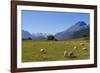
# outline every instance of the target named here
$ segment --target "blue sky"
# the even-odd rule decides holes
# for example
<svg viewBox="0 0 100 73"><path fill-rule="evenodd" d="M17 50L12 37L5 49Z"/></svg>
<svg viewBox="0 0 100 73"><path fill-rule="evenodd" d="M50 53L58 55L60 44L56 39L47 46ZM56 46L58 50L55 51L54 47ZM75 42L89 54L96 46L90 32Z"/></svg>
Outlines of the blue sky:
<svg viewBox="0 0 100 73"><path fill-rule="evenodd" d="M79 21L83 21L88 24L90 23L90 14L88 13L77 13L73 12L75 13L67 12L55 12L41 11L36 11L26 10L22 10L22 29L27 31L31 33L31 34L34 33L43 33L54 34L58 32L64 31L65 30Z"/></svg>

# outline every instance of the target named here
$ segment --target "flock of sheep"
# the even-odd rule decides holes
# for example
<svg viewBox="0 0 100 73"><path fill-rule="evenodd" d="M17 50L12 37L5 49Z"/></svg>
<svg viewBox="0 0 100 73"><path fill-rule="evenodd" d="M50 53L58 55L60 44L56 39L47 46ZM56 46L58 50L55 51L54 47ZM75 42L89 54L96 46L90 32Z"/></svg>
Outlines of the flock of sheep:
<svg viewBox="0 0 100 73"><path fill-rule="evenodd" d="M63 56L66 57L75 57L75 52L71 51L66 51L66 49L63 53ZM45 49L40 49L40 53L42 54L46 54L47 52L47 50ZM86 50L88 48L83 47L82 50ZM74 46L73 50L74 48L74 50L78 48L75 46ZM82 43L79 44L82 46L84 46L84 44Z"/></svg>

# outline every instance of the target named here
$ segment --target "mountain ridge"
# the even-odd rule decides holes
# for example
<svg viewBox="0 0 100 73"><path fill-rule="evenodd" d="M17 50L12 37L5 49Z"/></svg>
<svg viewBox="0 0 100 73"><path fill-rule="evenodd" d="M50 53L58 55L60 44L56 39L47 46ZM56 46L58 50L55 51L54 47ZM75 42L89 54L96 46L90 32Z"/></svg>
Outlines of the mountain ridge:
<svg viewBox="0 0 100 73"><path fill-rule="evenodd" d="M63 31L59 32L58 32L53 36L58 40L62 40L76 38L83 37L85 35L89 36L89 32L90 28L89 25L87 25L84 21L80 21L78 22L67 29ZM23 35L23 39L27 39L30 38L33 40L47 40L48 37L49 36L44 33L30 34L28 31L22 30Z"/></svg>
<svg viewBox="0 0 100 73"><path fill-rule="evenodd" d="M66 30L61 32L59 32L55 34L55 38L59 40L69 39L77 37L81 37L85 35L89 35L89 27L85 22L81 21L78 22L74 25L73 25Z"/></svg>

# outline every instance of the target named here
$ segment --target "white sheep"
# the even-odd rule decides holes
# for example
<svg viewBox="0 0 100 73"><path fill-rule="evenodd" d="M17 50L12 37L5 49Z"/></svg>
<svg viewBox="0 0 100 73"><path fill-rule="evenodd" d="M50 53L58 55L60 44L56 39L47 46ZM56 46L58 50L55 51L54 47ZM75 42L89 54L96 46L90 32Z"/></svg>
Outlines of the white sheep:
<svg viewBox="0 0 100 73"><path fill-rule="evenodd" d="M40 53L46 54L46 50L44 49L40 49Z"/></svg>
<svg viewBox="0 0 100 73"><path fill-rule="evenodd" d="M74 56L74 54L71 50L69 53L68 51L68 56L70 57Z"/></svg>
<svg viewBox="0 0 100 73"><path fill-rule="evenodd" d="M82 48L82 50L86 50L86 48Z"/></svg>
<svg viewBox="0 0 100 73"><path fill-rule="evenodd" d="M77 49L76 45L75 47L74 45L74 49Z"/></svg>
<svg viewBox="0 0 100 73"><path fill-rule="evenodd" d="M81 46L84 46L84 43L80 43Z"/></svg>
<svg viewBox="0 0 100 73"><path fill-rule="evenodd" d="M68 52L66 51L64 51L64 56L65 58L68 54Z"/></svg>

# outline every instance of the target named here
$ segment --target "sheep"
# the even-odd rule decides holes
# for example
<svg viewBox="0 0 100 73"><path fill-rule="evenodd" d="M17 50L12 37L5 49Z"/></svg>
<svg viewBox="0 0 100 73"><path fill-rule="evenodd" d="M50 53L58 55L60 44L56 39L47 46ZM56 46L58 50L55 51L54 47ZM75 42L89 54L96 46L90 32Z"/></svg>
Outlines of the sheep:
<svg viewBox="0 0 100 73"><path fill-rule="evenodd" d="M86 48L82 48L82 50L86 50Z"/></svg>
<svg viewBox="0 0 100 73"><path fill-rule="evenodd" d="M74 49L77 49L76 45L75 47L74 45Z"/></svg>
<svg viewBox="0 0 100 73"><path fill-rule="evenodd" d="M74 55L75 54L71 51L69 52L68 53L68 57L73 57Z"/></svg>
<svg viewBox="0 0 100 73"><path fill-rule="evenodd" d="M40 49L40 53L46 54L46 50L44 49Z"/></svg>
<svg viewBox="0 0 100 73"><path fill-rule="evenodd" d="M81 46L84 46L84 43L80 43Z"/></svg>
<svg viewBox="0 0 100 73"><path fill-rule="evenodd" d="M70 52L64 51L64 57L75 58L76 57L74 53L75 52L69 51Z"/></svg>
<svg viewBox="0 0 100 73"><path fill-rule="evenodd" d="M66 51L64 51L64 56L65 58L68 54L68 52Z"/></svg>

